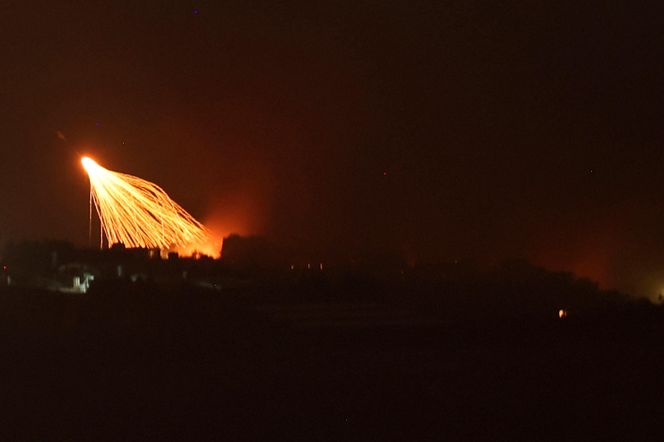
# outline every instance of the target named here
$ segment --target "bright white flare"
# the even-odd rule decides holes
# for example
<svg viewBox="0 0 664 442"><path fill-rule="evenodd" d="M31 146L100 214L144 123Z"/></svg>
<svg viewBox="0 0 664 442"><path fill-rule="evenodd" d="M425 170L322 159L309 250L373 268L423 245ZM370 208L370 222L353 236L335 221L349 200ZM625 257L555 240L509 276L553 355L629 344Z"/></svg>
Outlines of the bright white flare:
<svg viewBox="0 0 664 442"><path fill-rule="evenodd" d="M83 157L81 160L83 167L88 171L93 167L97 165L97 164L95 161L88 157Z"/></svg>
<svg viewBox="0 0 664 442"><path fill-rule="evenodd" d="M100 220L102 231L110 245L121 243L130 248L141 247L165 250L174 249L200 250L210 243L211 238L210 233L205 227L167 195L165 191L155 184L131 175L111 171L104 168L88 157L82 157L81 162L89 177L91 188L91 198Z"/></svg>

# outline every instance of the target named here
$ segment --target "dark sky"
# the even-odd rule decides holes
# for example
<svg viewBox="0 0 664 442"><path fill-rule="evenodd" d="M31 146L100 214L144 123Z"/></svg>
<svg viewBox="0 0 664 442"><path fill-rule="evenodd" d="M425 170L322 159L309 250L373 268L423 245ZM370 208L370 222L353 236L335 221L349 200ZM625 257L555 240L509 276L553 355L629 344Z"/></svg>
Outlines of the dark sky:
<svg viewBox="0 0 664 442"><path fill-rule="evenodd" d="M546 2L430 1L274 2L240 1L97 2L89 1L0 2L0 240L28 238L65 238L84 244L87 240L87 180L78 163L81 153L89 153L107 167L157 182L196 217L223 232L261 233L293 248L339 257L394 251L415 262L469 258L492 261L522 256L553 269L568 269L600 281L605 286L652 293L664 287L664 168L662 110L664 95L664 36L659 2Z"/></svg>

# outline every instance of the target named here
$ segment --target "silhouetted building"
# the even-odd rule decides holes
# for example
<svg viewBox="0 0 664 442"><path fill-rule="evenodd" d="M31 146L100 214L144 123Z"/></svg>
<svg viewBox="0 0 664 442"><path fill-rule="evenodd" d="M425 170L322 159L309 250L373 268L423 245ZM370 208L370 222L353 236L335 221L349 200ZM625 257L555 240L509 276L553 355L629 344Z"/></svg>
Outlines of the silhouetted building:
<svg viewBox="0 0 664 442"><path fill-rule="evenodd" d="M276 246L263 237L257 236L252 236L244 237L236 234L232 234L224 239L222 249L222 258L224 263L229 265L241 267L264 268L273 268L282 267L286 265L282 255L279 251Z"/></svg>

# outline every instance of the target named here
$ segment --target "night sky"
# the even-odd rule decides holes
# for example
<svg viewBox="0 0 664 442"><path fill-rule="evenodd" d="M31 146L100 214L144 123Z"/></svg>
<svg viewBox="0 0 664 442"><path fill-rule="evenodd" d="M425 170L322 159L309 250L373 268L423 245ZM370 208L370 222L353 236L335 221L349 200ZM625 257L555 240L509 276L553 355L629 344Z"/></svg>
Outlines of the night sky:
<svg viewBox="0 0 664 442"><path fill-rule="evenodd" d="M490 262L523 257L554 270L566 269L599 281L601 285L649 295L664 288L664 171L662 108L664 101L664 36L658 2L484 2L480 1L224 2L99 2L91 1L0 2L0 240L55 238L87 244L88 182L78 159L88 153L106 167L155 181L194 215L220 233L262 234L289 248L331 259L395 252L412 263L465 259Z"/></svg>

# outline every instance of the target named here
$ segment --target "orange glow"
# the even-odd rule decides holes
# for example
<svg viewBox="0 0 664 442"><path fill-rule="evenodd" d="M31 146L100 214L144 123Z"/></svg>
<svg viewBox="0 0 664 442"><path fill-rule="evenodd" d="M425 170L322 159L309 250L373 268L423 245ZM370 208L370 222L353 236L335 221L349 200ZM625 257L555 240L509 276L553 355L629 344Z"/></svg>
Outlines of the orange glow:
<svg viewBox="0 0 664 442"><path fill-rule="evenodd" d="M203 253L213 256L218 256L220 247L215 247L213 238L207 228L169 197L163 189L152 183L134 176L111 171L104 168L88 157L82 157L81 162L89 177L91 188L91 199L100 220L102 231L110 245L121 243L130 248L151 248L163 250L175 250L184 255L192 255L196 252Z"/></svg>
<svg viewBox="0 0 664 442"><path fill-rule="evenodd" d="M568 313L565 309L561 309L558 311L558 315L560 319L565 319L567 317Z"/></svg>

